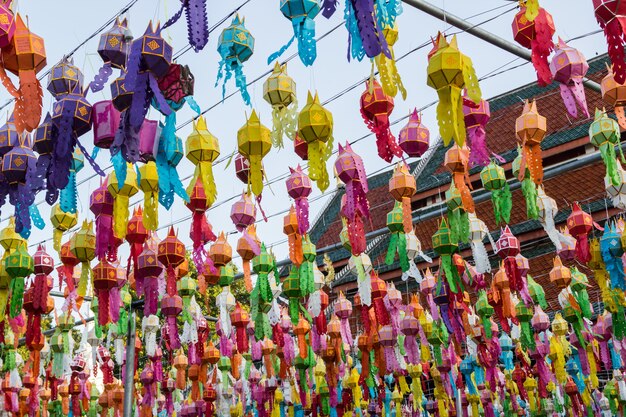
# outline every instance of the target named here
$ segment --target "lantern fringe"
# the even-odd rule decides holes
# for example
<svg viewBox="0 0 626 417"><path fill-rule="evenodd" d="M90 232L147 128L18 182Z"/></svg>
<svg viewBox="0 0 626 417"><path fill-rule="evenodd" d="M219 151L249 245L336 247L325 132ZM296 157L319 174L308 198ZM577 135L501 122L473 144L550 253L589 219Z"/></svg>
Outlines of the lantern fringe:
<svg viewBox="0 0 626 417"><path fill-rule="evenodd" d="M502 189L492 190L492 201L494 208L494 212L496 223L504 222L505 223L509 223L512 206L512 197L508 183L507 181Z"/></svg>
<svg viewBox="0 0 626 417"><path fill-rule="evenodd" d="M351 4L353 12L352 18L356 20L356 24L363 49L366 55L370 58L374 58L382 53L389 58L392 58L389 49L381 27L379 27L376 17L377 13L374 9L374 2L370 0L349 0Z"/></svg>
<svg viewBox="0 0 626 417"><path fill-rule="evenodd" d="M534 27L535 35L531 42L531 60L538 76L538 84L543 87L551 83L552 79L552 74L549 67L548 57L554 49L554 44L552 40L553 33L548 21L547 12L543 9L539 9L538 14L534 20Z"/></svg>
<svg viewBox="0 0 626 417"><path fill-rule="evenodd" d="M273 106L272 111L273 128L271 134L271 138L273 146L279 148L283 148L283 136L287 136L289 139L294 140L297 127L298 106L297 99L294 99L290 105L286 107L282 106Z"/></svg>
<svg viewBox="0 0 626 417"><path fill-rule="evenodd" d="M537 201L538 195L536 186L530 178L524 178L521 184L522 193L524 197L526 204L526 211L528 219L538 219L538 210Z"/></svg>
<svg viewBox="0 0 626 417"><path fill-rule="evenodd" d="M347 57L349 63L352 58L360 62L364 58L365 52L360 35L355 11L351 1L346 1L345 3L344 16L345 26L348 33L348 46ZM324 0L327 1L334 1L332 0Z"/></svg>

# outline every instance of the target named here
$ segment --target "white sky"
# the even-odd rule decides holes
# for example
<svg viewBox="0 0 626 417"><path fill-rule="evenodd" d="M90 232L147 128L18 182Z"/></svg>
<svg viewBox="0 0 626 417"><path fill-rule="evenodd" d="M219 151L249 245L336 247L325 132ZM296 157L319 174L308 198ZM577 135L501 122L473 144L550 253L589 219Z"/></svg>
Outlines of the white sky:
<svg viewBox="0 0 626 417"><path fill-rule="evenodd" d="M88 1L66 0L17 1L18 12L28 17L31 30L45 38L49 67L119 11L129 0ZM288 72L296 82L300 106L305 103L308 89L317 90L322 102L370 74L370 62L346 62L347 33L343 26L318 43L318 57L312 68L306 68L297 58L288 63ZM293 34L290 22L279 13L279 0L252 0L239 11L256 42L254 54L243 68L249 82L268 70L267 57L287 42ZM197 55L191 50L177 61L189 65L196 79L195 99L203 110L221 100L221 87L214 87L219 59L216 49L219 32L230 23L230 19L212 33L207 47ZM406 115L414 107L420 107L436 99L436 92L426 85L426 69L429 46L414 53L397 64L408 93L406 102L398 94L391 120ZM590 1L541 0L541 5L553 15L558 34L566 40L598 29ZM251 111L237 94L206 114L209 130L219 139L222 156L230 154L236 147L236 133L245 120L244 113ZM396 56L400 56L448 27L444 23L404 4L404 12L398 19L400 37L395 46ZM358 138L369 132L361 118L358 100L364 88L360 86L326 106L333 113L335 144ZM467 34L458 37L460 50L471 57L479 77L516 58ZM150 19L159 18L163 23L179 6L178 0L139 0L127 14L132 32L136 37L142 34ZM503 0L441 1L432 0L435 4L460 17L467 17L498 6L504 7L471 20L477 24L512 7L515 3ZM531 64L481 82L483 97L489 98L534 80L536 75ZM301 162L288 142L284 150L272 149L264 161L268 179L288 173L288 168ZM234 166L214 166L219 202L239 195L245 187L234 175ZM87 83L102 63L96 52L98 36L74 54L75 64L82 68ZM263 209L269 215L290 208L283 180L264 190ZM362 157L368 174L388 165L377 156L374 136L353 146ZM268 246L283 240L282 228L283 214L257 226L258 234ZM249 87L252 103L266 126L271 127L271 108L263 99L262 80ZM235 230L228 215L235 199L209 212L209 219L216 232ZM601 33L571 43L590 58L606 51L606 43ZM209 26L221 19L245 0L209 1ZM83 217L90 217L89 196L99 183L97 176L79 187L79 225ZM515 12L511 11L482 27L512 41L511 22ZM186 24L184 17L164 34L177 52L187 45ZM47 226L42 232L34 228L29 242L33 244L52 237L48 206L44 203L38 206ZM187 217L190 212L178 201L168 213L161 207L159 220L161 225ZM330 21L319 15L316 20L317 37L343 21L343 1ZM424 112L424 121L431 131L431 141L438 136L433 106ZM178 224L179 238L189 245L190 221ZM311 220L315 219L325 206L327 197L311 203ZM193 165L184 158L178 169L181 179L193 173ZM88 95L88 100L93 103L110 97L108 85L101 93ZM8 216L13 214L13 207L7 204L3 207L0 228L6 226ZM87 162L77 178L79 182L95 174ZM109 166L109 151L102 151L97 159L102 168ZM287 244L273 246L279 260L287 256ZM189 119L193 113L186 107L178 113L178 124ZM90 151L93 146L92 133L79 138ZM44 113L51 109L51 97L46 91ZM177 133L185 140L191 129L190 124ZM4 89L0 94L0 105L9 98ZM282 58L297 51L295 42ZM232 78L227 88L227 94L236 89ZM228 240L234 249L238 237L234 235ZM139 192L130 202L144 198ZM154 109L148 117L160 117ZM392 129L396 135L403 122ZM320 195L319 190L315 189L310 198ZM48 251L53 254L52 243L48 241ZM333 156L328 165L332 175ZM167 230L161 230L158 235L163 238Z"/></svg>

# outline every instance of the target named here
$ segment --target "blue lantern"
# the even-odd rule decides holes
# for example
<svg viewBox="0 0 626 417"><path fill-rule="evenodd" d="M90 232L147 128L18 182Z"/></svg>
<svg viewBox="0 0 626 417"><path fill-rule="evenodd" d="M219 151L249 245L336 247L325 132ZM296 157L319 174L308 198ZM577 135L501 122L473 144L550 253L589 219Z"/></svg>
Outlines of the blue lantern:
<svg viewBox="0 0 626 417"><path fill-rule="evenodd" d="M239 15L236 15L230 26L224 29L220 35L217 49L222 59L219 64L218 75L216 82L216 87L223 76L222 95L224 99L226 84L234 72L236 85L239 89L245 104L250 105L250 97L247 90L246 79L243 70L243 63L248 60L253 53L254 47L254 38L245 27L244 23L245 19L240 19Z"/></svg>
<svg viewBox="0 0 626 417"><path fill-rule="evenodd" d="M292 22L294 35L285 46L268 58L268 64L275 60L286 51L296 38L298 42L298 53L301 60L307 67L313 64L317 56L315 36L315 25L314 18L319 14L321 6L319 0L281 0L280 5L280 9L283 15Z"/></svg>

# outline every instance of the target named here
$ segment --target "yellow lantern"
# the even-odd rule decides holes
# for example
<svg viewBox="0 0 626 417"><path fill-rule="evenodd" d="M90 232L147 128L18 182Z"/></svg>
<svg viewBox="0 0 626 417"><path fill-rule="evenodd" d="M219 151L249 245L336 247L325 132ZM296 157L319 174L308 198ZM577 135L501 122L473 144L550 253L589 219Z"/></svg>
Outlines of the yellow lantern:
<svg viewBox="0 0 626 417"><path fill-rule="evenodd" d="M61 249L61 241L63 233L67 231L73 227L77 224L77 213L64 212L61 208L59 202L53 206L51 213L51 217L50 215L51 222L54 228L53 235L53 246L58 253Z"/></svg>
<svg viewBox="0 0 626 417"><path fill-rule="evenodd" d="M139 189L144 192L144 200L143 223L146 229L156 231L158 224L158 206L159 178L156 164L154 161L150 161L139 168Z"/></svg>
<svg viewBox="0 0 626 417"><path fill-rule="evenodd" d="M89 278L90 268L89 263L95 258L96 236L92 229L93 222L84 220L80 230L73 235L70 241L70 250L75 257L82 263L82 270L77 293L80 297L85 297Z"/></svg>
<svg viewBox="0 0 626 417"><path fill-rule="evenodd" d="M383 34L388 45L391 58L389 58L384 54L380 54L374 58L378 69L383 90L385 94L391 97L395 97L399 90L403 98L406 99L407 93L397 69L393 47L397 40L399 32L396 25L392 26L387 25L383 30Z"/></svg>
<svg viewBox="0 0 626 417"><path fill-rule="evenodd" d="M271 147L270 130L261 123L254 109L246 122L239 130L237 134L238 148L239 153L249 161L250 165L250 174L248 180L254 194L258 196L263 191L262 159L269 151Z"/></svg>
<svg viewBox="0 0 626 417"><path fill-rule="evenodd" d="M333 117L331 113L321 105L317 92L314 97L309 91L307 99L307 103L302 109L298 117L298 136L308 144L309 175L310 179L315 181L319 189L323 192L329 185L329 178L326 166L326 162L332 153L333 143Z"/></svg>
<svg viewBox="0 0 626 417"><path fill-rule="evenodd" d="M10 216L8 225L0 232L0 244L4 249L8 254L22 244L26 244L26 240L17 233L15 231L15 216Z"/></svg>
<svg viewBox="0 0 626 417"><path fill-rule="evenodd" d="M132 164L127 163L127 174L123 184L119 184L118 179L114 170L109 174L108 183L108 189L114 199L113 219L114 227L114 235L120 239L124 239L126 235L129 212L129 199L138 192L137 179L136 173Z"/></svg>
<svg viewBox="0 0 626 417"><path fill-rule="evenodd" d="M467 97L478 105L481 99L481 92L471 59L459 51L455 35L448 44L444 34L439 33L434 49L429 56L427 71L427 84L436 90L439 98L437 110L437 116L441 138L446 147L452 139L461 147L465 143L466 133L463 109L463 101L461 95L463 88L467 89Z"/></svg>
<svg viewBox="0 0 626 417"><path fill-rule="evenodd" d="M217 192L212 169L212 163L219 157L220 153L219 144L217 139L212 133L208 131L205 118L201 115L193 123L193 132L187 137L186 146L187 152L186 157L196 166L194 175L187 189L187 194L191 196L198 177L201 181L206 195L207 203L207 207L212 206L217 196Z"/></svg>
<svg viewBox="0 0 626 417"><path fill-rule="evenodd" d="M264 83L263 90L263 97L272 107L272 117L273 123L271 135L272 143L275 147L282 148L284 135L293 140L295 133L297 117L297 108L296 85L294 81L287 73L287 67L286 63L281 65L277 61L271 74Z"/></svg>

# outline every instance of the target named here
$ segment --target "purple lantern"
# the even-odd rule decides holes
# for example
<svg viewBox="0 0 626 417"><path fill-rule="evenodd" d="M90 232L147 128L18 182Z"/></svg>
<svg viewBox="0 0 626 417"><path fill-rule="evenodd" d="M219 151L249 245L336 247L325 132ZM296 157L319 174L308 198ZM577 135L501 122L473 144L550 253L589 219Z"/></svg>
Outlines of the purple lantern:
<svg viewBox="0 0 626 417"><path fill-rule="evenodd" d="M586 60L582 53L576 49L567 45L560 37L559 41L550 65L550 69L553 75L555 81L559 82L561 95L568 112L573 117L578 117L577 103L584 115L588 118L589 116L584 88L582 82L589 68Z"/></svg>
<svg viewBox="0 0 626 417"><path fill-rule="evenodd" d="M93 114L94 145L101 148L108 149L113 141L120 124L120 112L116 109L111 100L106 100L95 103L92 110Z"/></svg>
<svg viewBox="0 0 626 417"><path fill-rule="evenodd" d="M12 113L7 123L0 128L0 157L15 147L19 145L19 136L14 121L14 117Z"/></svg>
<svg viewBox="0 0 626 417"><path fill-rule="evenodd" d="M242 232L244 230L250 225L254 223L256 219L256 207L250 193L243 193L241 199L233 204L230 216L238 231Z"/></svg>
<svg viewBox="0 0 626 417"><path fill-rule="evenodd" d="M122 69L125 68L128 55L129 40L132 40L132 35L129 30L126 19L120 21L118 17L114 23L112 28L101 35L98 48L98 53L104 62L109 64L114 67Z"/></svg>
<svg viewBox="0 0 626 417"><path fill-rule="evenodd" d="M420 157L429 149L429 131L425 126L421 124L420 117L416 109L415 108L411 114L410 114L408 123L401 129L399 136L399 146L405 153L411 157Z"/></svg>
<svg viewBox="0 0 626 417"><path fill-rule="evenodd" d="M486 137L486 126L490 118L490 111L489 104L486 100L482 100L477 104L470 100L464 97L463 100L463 107L464 119L467 131L468 142L468 146L470 150L469 162L471 167L478 166L487 166L490 162L490 154L503 163L500 157L494 154L488 149Z"/></svg>
<svg viewBox="0 0 626 417"><path fill-rule="evenodd" d="M139 133L139 149L142 162L154 161L158 150L159 141L158 141L161 134L161 128L158 121L145 119Z"/></svg>
<svg viewBox="0 0 626 417"><path fill-rule="evenodd" d="M307 233L309 228L309 205L307 197L312 193L312 186L310 178L304 173L298 164L297 169L289 168L290 174L286 181L288 194L295 200L296 215L298 223L299 234L303 235Z"/></svg>
<svg viewBox="0 0 626 417"><path fill-rule="evenodd" d="M15 206L16 232L20 233L24 230L28 233L31 224L29 212L29 208L34 202L35 196L35 192L30 182L35 175L37 162L37 158L32 150L28 135L24 135L19 141L19 144L8 152L2 157L2 174L6 182L0 188L0 201L3 202L7 193L9 195L10 203Z"/></svg>
<svg viewBox="0 0 626 417"><path fill-rule="evenodd" d="M47 90L57 99L66 94L79 94L82 92L83 84L83 75L79 68L73 64L73 59L69 59L65 56L61 61L51 68L48 80Z"/></svg>
<svg viewBox="0 0 626 417"><path fill-rule="evenodd" d="M0 0L0 48L8 47L13 38L16 28L15 18L13 13L10 7L12 0Z"/></svg>
<svg viewBox="0 0 626 417"><path fill-rule="evenodd" d="M126 89L125 80L126 75L123 71L122 74L112 82L110 86L111 92L112 101L114 106L117 110L121 112L129 108L132 101L133 92Z"/></svg>

